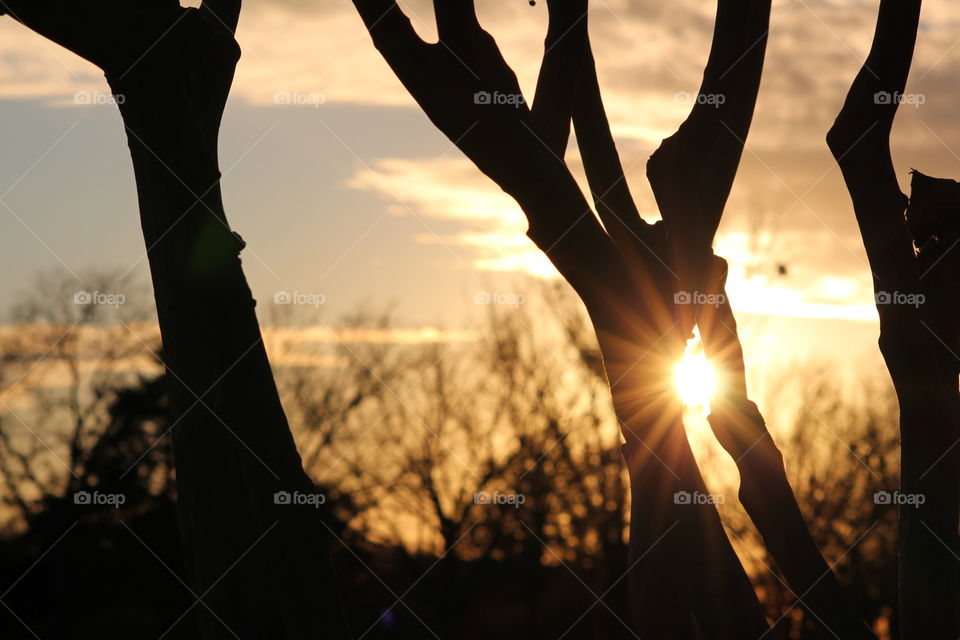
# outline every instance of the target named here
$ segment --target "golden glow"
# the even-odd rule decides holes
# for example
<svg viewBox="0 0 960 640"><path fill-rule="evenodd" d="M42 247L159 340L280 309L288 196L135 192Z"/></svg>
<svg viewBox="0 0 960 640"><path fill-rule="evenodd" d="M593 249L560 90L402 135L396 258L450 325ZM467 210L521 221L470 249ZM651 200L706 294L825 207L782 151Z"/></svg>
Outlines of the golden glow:
<svg viewBox="0 0 960 640"><path fill-rule="evenodd" d="M696 407L708 405L715 386L715 374L711 366L703 354L696 354L686 353L674 370L674 384L683 403L688 406Z"/></svg>

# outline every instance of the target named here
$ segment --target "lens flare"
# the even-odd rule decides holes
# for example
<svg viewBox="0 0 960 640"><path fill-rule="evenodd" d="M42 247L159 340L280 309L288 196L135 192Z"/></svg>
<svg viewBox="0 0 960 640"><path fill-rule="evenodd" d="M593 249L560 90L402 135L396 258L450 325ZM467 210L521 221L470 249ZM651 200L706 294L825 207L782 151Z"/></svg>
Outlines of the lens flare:
<svg viewBox="0 0 960 640"><path fill-rule="evenodd" d="M708 405L716 384L716 376L711 366L704 355L687 353L676 366L674 373L674 384L683 404L692 407L699 407Z"/></svg>

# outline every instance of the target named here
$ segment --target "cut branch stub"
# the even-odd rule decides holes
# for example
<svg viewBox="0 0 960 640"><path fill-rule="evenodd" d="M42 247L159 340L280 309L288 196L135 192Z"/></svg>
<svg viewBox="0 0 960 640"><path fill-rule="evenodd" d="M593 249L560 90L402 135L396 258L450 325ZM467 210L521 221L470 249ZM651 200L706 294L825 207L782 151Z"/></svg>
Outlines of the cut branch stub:
<svg viewBox="0 0 960 640"><path fill-rule="evenodd" d="M945 354L945 361L953 365L955 374L960 373L960 363L956 356L960 351L960 298L956 294L956 285L960 269L960 183L950 179L933 178L914 170L912 174L910 202L906 214L907 223L914 238L914 243L918 251L917 256L920 288L933 304L936 335L944 342L951 353Z"/></svg>
<svg viewBox="0 0 960 640"><path fill-rule="evenodd" d="M960 184L955 180L929 177L914 169L912 174L910 202L907 211L907 222L914 237L916 246L922 250L929 240L937 240L960 234Z"/></svg>

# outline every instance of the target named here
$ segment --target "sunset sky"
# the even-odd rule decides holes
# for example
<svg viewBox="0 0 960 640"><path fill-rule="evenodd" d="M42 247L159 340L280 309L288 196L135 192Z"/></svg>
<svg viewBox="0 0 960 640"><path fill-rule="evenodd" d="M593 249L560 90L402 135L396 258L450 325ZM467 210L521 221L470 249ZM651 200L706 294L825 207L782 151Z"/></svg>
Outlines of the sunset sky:
<svg viewBox="0 0 960 640"><path fill-rule="evenodd" d="M477 291L534 291L536 278L553 277L552 267L524 236L525 220L516 205L475 169L424 117L380 58L349 1L259 0L246 3L238 37L244 52L221 136L225 200L232 225L246 240L245 267L257 298L268 302L278 290L323 294L325 321L364 304L394 303L401 324L459 327L475 312ZM876 0L777 0L756 117L716 247L732 264L730 292L736 310L763 315L855 320L839 335L866 336L865 349L876 339L869 273L846 191L823 140L867 51L875 22ZM119 115L106 98L107 84L92 66L4 17L0 22L0 266L9 276L0 283L0 308L8 306L36 270L58 267L77 272L93 265L132 270L148 280L132 175ZM715 3L699 0L594 0L591 4L591 31L608 111L640 212L651 220L658 215L643 172L646 159L662 139L673 132L690 109L684 97L696 91L710 44ZM911 166L944 178L960 175L960 131L954 126L960 84L952 72L960 60L960 22L945 3L926 3L908 93L915 97L901 108L893 137L898 173L906 190ZM477 1L481 21L497 38L529 98L536 78L546 20L545 2L532 7L524 0ZM401 1L424 38L433 38L432 7L427 0Z"/></svg>

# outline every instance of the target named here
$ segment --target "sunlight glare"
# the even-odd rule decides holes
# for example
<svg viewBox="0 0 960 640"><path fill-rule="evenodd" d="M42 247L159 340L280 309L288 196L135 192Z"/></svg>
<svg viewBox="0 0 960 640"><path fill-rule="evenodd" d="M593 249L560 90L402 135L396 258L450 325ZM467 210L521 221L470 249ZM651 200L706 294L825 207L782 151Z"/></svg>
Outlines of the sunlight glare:
<svg viewBox="0 0 960 640"><path fill-rule="evenodd" d="M708 405L715 386L715 374L711 366L703 354L696 354L686 353L676 367L674 373L674 383L683 404L687 406L698 407Z"/></svg>

